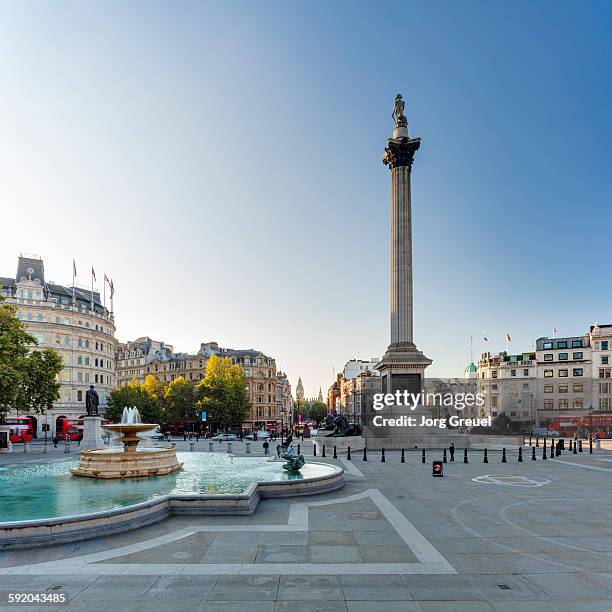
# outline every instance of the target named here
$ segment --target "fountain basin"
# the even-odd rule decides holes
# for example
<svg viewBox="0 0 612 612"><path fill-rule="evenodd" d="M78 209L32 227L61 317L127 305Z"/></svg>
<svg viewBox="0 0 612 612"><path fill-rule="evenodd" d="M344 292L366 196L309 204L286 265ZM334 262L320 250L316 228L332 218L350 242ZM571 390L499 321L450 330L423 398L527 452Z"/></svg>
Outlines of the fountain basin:
<svg viewBox="0 0 612 612"><path fill-rule="evenodd" d="M80 452L80 461L79 466L70 470L73 475L93 478L106 479L129 478L163 476L181 469L183 464L177 460L176 451L174 446L144 447L138 450L128 451L126 446L123 450L114 448L84 451Z"/></svg>
<svg viewBox="0 0 612 612"><path fill-rule="evenodd" d="M216 515L251 515L262 498L303 496L333 491L345 486L344 470L338 466L309 462L297 473L289 473L282 469L282 463L262 458L233 457L224 453L194 453L178 453L183 469L163 477L103 480L92 478L74 478L70 471L77 468L76 461L8 466L0 466L0 549L12 549L77 541L139 528L177 514Z"/></svg>

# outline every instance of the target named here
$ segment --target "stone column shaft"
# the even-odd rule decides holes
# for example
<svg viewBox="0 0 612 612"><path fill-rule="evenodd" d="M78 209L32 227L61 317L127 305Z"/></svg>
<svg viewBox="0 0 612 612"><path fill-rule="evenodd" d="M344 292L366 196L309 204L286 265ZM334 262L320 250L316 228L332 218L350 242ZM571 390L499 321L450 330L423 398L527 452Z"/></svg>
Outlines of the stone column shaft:
<svg viewBox="0 0 612 612"><path fill-rule="evenodd" d="M412 238L410 166L395 166L391 170L391 237L390 241L391 249L391 256L390 260L391 272L390 303L391 327L390 348L406 346L413 343L413 299L412 276Z"/></svg>

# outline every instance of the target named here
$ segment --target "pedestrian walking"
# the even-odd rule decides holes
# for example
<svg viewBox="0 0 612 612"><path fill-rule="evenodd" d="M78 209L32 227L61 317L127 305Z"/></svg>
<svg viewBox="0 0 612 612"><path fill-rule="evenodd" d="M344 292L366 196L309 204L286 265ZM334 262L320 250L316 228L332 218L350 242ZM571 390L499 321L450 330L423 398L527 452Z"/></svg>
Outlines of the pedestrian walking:
<svg viewBox="0 0 612 612"><path fill-rule="evenodd" d="M187 434L188 433L184 432L184 441L187 441Z"/></svg>
<svg viewBox="0 0 612 612"><path fill-rule="evenodd" d="M269 445L268 441L264 441L263 446L265 456L266 455L268 455L269 451Z"/></svg>
<svg viewBox="0 0 612 612"><path fill-rule="evenodd" d="M454 453L455 449L454 444L452 441L449 447L450 457L450 461L453 462L454 460Z"/></svg>

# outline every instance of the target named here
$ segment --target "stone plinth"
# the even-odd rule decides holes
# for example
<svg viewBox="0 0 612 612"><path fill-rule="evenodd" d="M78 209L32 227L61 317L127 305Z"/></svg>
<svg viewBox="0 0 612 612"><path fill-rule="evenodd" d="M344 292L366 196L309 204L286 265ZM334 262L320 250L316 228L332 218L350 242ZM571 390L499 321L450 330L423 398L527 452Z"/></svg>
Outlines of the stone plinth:
<svg viewBox="0 0 612 612"><path fill-rule="evenodd" d="M145 448L134 452L126 452L122 449L114 448L99 450L81 451L79 467L70 470L73 475L95 478L108 479L159 476L169 474L180 469L183 464L177 461L176 448L171 446Z"/></svg>
<svg viewBox="0 0 612 612"><path fill-rule="evenodd" d="M80 446L82 450L99 449L104 448L104 444L101 433L101 417L97 416L89 416L83 418L83 437Z"/></svg>
<svg viewBox="0 0 612 612"><path fill-rule="evenodd" d="M12 447L12 443L10 440L10 425L0 425L0 452L12 452L13 448Z"/></svg>
<svg viewBox="0 0 612 612"><path fill-rule="evenodd" d="M316 439L317 451L320 452L323 445L326 447L326 453L331 450L333 453L333 447L336 446L338 450L344 450L350 447L352 451L362 449L366 444L365 439L361 436L328 437L325 437L332 432L321 430L317 434Z"/></svg>

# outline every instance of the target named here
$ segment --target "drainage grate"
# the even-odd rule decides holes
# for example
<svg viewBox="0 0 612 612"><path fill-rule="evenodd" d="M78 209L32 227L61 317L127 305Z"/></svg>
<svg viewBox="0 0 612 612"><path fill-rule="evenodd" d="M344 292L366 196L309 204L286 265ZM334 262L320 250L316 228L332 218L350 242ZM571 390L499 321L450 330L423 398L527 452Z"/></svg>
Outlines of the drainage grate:
<svg viewBox="0 0 612 612"><path fill-rule="evenodd" d="M511 587L508 585L504 584L501 584L497 585L500 589L505 590L511 590Z"/></svg>

